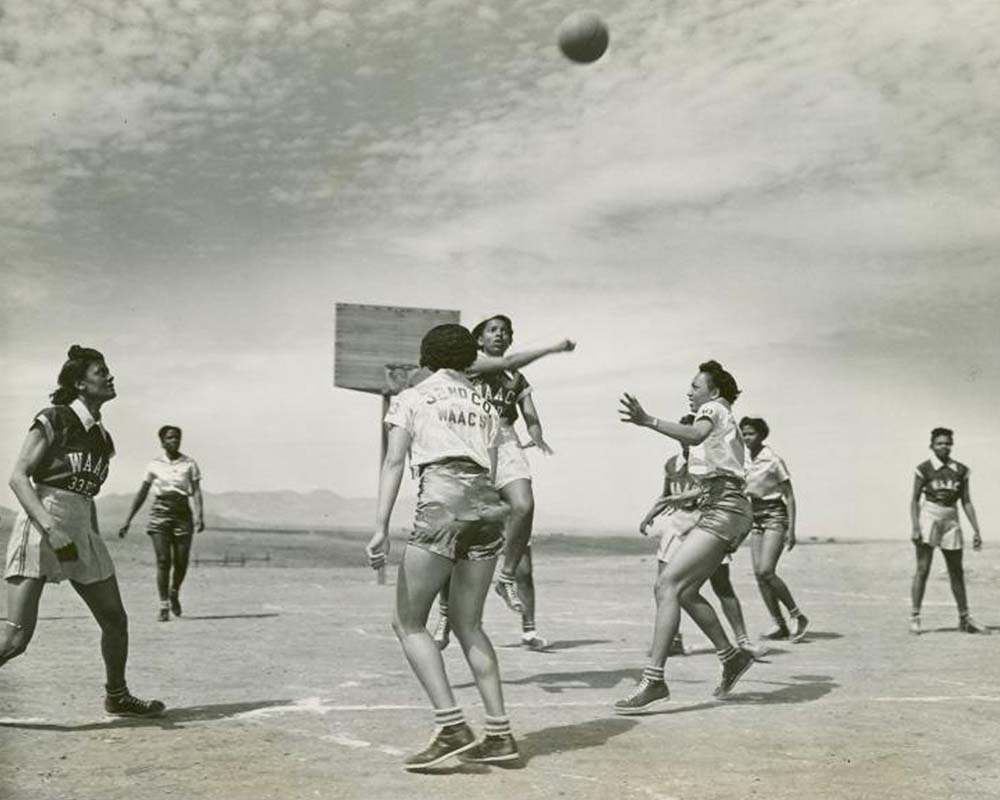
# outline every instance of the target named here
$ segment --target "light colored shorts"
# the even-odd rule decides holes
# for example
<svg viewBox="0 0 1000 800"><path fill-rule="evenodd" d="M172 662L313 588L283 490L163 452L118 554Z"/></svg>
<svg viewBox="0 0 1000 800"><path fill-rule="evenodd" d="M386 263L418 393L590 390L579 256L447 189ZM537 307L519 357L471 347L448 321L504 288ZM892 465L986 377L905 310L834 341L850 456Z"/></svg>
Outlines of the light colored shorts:
<svg viewBox="0 0 1000 800"><path fill-rule="evenodd" d="M755 499L751 500L753 519L752 534L762 534L766 532L780 533L783 538L787 535L789 520L787 508L783 499L776 498L767 500Z"/></svg>
<svg viewBox="0 0 1000 800"><path fill-rule="evenodd" d="M661 517L663 521L659 547L657 553L657 560L665 564L669 562L671 557L677 552L689 532L698 525L701 514L696 507L695 509L677 509ZM726 564L731 562L731 556L727 553L721 563Z"/></svg>
<svg viewBox="0 0 1000 800"><path fill-rule="evenodd" d="M963 548L963 535L957 506L945 506L926 501L920 509L919 518L919 525L921 533L921 541L933 547L938 547L943 550L959 550Z"/></svg>
<svg viewBox="0 0 1000 800"><path fill-rule="evenodd" d="M163 534L174 537L179 537L191 535L194 529L192 512L187 496L174 493L167 493L156 497L151 507L147 527L147 534Z"/></svg>
<svg viewBox="0 0 1000 800"><path fill-rule="evenodd" d="M723 475L702 479L703 490L698 508L701 514L697 527L726 542L730 553L735 552L751 530L753 520L750 501L745 492L745 481L734 476Z"/></svg>
<svg viewBox="0 0 1000 800"><path fill-rule="evenodd" d="M465 459L451 459L422 467L421 474L413 530L407 544L424 549L454 561L487 559L495 557L502 549L504 542L503 529L510 507L502 499L490 479L489 472L473 462Z"/></svg>
<svg viewBox="0 0 1000 800"><path fill-rule="evenodd" d="M531 480L530 466L526 455L514 428L507 424L501 423L497 436L497 463L495 483L496 488L501 489L516 480L523 479Z"/></svg>
<svg viewBox="0 0 1000 800"><path fill-rule="evenodd" d="M23 510L18 515L8 544L4 577L8 579L18 577L39 578L56 583L66 579L83 584L97 583L114 575L114 566L105 544L93 527L92 518L93 499L64 490L37 484L35 489L43 507L50 513L59 531L72 539L78 551L78 559L74 561L59 561L47 538L31 521Z"/></svg>

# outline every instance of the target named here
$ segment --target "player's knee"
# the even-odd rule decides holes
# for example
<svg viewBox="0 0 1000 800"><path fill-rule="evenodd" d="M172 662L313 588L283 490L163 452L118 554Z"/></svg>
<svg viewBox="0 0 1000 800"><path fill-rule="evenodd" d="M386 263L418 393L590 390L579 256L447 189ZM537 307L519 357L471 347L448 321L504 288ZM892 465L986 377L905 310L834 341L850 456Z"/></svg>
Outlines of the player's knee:
<svg viewBox="0 0 1000 800"><path fill-rule="evenodd" d="M654 586L654 594L658 604L669 598L675 598L679 596L681 588L679 584L673 576L666 572L658 578Z"/></svg>
<svg viewBox="0 0 1000 800"><path fill-rule="evenodd" d="M169 555L158 555L156 559L157 566L159 570L164 571L169 571L171 567L172 563L171 559Z"/></svg>
<svg viewBox="0 0 1000 800"><path fill-rule="evenodd" d="M775 577L775 572L773 567L761 567L759 570L755 571L755 577L758 583L770 584Z"/></svg>
<svg viewBox="0 0 1000 800"><path fill-rule="evenodd" d="M128 627L128 616L124 608L121 607L113 611L102 615L98 622L103 632L110 634L123 636L127 635Z"/></svg>
<svg viewBox="0 0 1000 800"><path fill-rule="evenodd" d="M482 634L482 628L481 621L452 620L452 632L463 645L472 641L477 636Z"/></svg>

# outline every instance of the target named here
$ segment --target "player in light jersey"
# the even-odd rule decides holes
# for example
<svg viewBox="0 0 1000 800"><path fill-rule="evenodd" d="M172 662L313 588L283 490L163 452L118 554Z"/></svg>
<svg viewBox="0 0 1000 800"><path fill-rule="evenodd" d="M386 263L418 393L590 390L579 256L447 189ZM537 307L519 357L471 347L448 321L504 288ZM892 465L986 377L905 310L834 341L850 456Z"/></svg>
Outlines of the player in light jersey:
<svg viewBox="0 0 1000 800"><path fill-rule="evenodd" d="M748 449L747 491L750 497L754 517L751 540L751 550L755 575L762 598L776 626L762 637L769 640L790 639L796 643L803 639L810 621L798 608L786 584L776 573L777 563L786 545L789 553L796 545L796 501L789 473L783 461L764 442L771 431L765 420L758 417L745 417L740 420L741 433ZM795 625L795 632L790 632L781 611L783 603Z"/></svg>
<svg viewBox="0 0 1000 800"><path fill-rule="evenodd" d="M488 763L514 760L519 757L504 703L497 656L482 627L483 608L499 553L503 547L503 524L510 510L493 485L499 417L489 402L480 395L464 372L476 358L476 341L460 324L433 327L421 341L421 364L434 373L394 398L384 420L389 429L387 450L380 476L375 532L365 550L373 569L384 567L389 549L388 527L408 453L412 470L419 475L419 494L412 531L399 568L393 626L411 667L431 700L438 728L429 746L403 762L406 770L424 770L463 752L468 760ZM476 682L486 713L485 737L478 743L457 704L437 645L425 626L435 597L450 577L451 585L450 621Z"/></svg>
<svg viewBox="0 0 1000 800"><path fill-rule="evenodd" d="M665 521L657 554L657 574L658 578L691 529L697 524L700 515L697 506L701 491L700 482L688 469L690 446L682 443L682 454L670 456L664 467L664 480L662 492L640 524L640 534L645 535L655 519L665 512ZM727 553L719 567L711 575L709 581L732 628L739 647L755 655L759 655L748 636L740 602L732 585L730 574L731 555ZM682 633L678 632L671 645L669 655L684 655ZM692 424L695 418L689 414L678 420L683 426Z"/></svg>
<svg viewBox="0 0 1000 800"><path fill-rule="evenodd" d="M506 315L495 315L477 324L472 332L478 343L481 354L467 372L481 393L500 413L501 425L498 435L498 455L496 486L512 511L507 523L505 550L495 589L511 610L521 614L522 629L521 644L528 649L544 650L548 642L537 634L535 621L536 601L530 540L533 522L534 504L530 467L514 427L520 412L524 418L531 444L547 455L553 452L544 439L541 423L532 395L532 387L519 369L546 355L573 351L575 343L567 339L547 348L508 355L513 336L512 322ZM434 636L442 650L448 643L448 590L446 586L441 595L439 620Z"/></svg>
<svg viewBox="0 0 1000 800"><path fill-rule="evenodd" d="M100 412L104 403L117 397L114 380L100 351L73 345L58 377L58 388L50 395L53 405L36 414L13 469L10 486L22 507L10 536L6 557L7 617L0 625L0 666L25 651L36 628L40 597L46 582L57 583L67 578L101 627L101 649L106 671L105 711L115 716L156 717L164 712L163 702L140 700L129 693L125 677L128 648L128 625L112 561L100 534L93 497L97 495L108 474L109 463L115 452L112 438L102 425ZM66 687L52 687L56 693Z"/></svg>
<svg viewBox="0 0 1000 800"><path fill-rule="evenodd" d="M951 587L959 612L959 630L970 633L988 633L987 629L980 626L969 616L963 566L963 535L957 506L960 501L973 530L973 549L978 552L982 545L981 534L969 487L970 468L950 458L954 437L951 429L940 427L931 432L931 458L918 465L915 471L910 511L917 566L912 585L911 633L920 634L920 611L935 547L940 548L948 569Z"/></svg>
<svg viewBox="0 0 1000 800"><path fill-rule="evenodd" d="M647 414L637 399L628 393L622 396L620 411L622 421L651 429L690 446L689 470L703 483L699 503L700 517L657 580L657 607L652 653L638 685L632 693L614 704L614 710L620 714L641 713L670 697L664 678L664 670L670 645L678 629L682 607L714 644L722 665L722 679L715 692L716 697L724 697L754 662L754 655L731 644L713 608L700 594L700 587L718 568L726 554L735 551L749 532L752 519L749 501L745 494L745 449L731 409L740 392L735 378L714 360L701 363L687 394L696 420L690 425L669 422Z"/></svg>
<svg viewBox="0 0 1000 800"><path fill-rule="evenodd" d="M204 531L203 502L200 485L201 475L198 465L192 458L180 452L182 432L178 426L164 425L157 431L165 455L153 459L147 466L145 478L137 493L126 521L119 531L120 539L125 536L133 519L143 504L152 486L154 499L150 512L147 531L153 545L157 564L157 586L160 602L159 621L168 621L171 612L178 617L182 615L179 593L187 571L194 532ZM193 516L189 499L194 503Z"/></svg>

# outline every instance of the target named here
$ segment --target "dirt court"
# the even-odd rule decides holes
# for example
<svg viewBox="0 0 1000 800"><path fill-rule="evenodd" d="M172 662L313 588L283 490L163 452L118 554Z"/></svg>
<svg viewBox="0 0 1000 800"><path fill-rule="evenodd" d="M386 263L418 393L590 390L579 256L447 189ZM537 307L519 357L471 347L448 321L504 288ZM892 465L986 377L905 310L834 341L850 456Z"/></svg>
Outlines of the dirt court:
<svg viewBox="0 0 1000 800"><path fill-rule="evenodd" d="M429 707L389 628L393 586L377 586L360 563L361 535L206 532L195 547L200 557L271 554L271 561L239 567L193 566L183 593L185 617L158 624L152 553L141 533L111 544L131 621L130 685L138 695L160 697L170 708L163 720L144 722L112 720L100 708L103 678L96 627L69 586L46 588L38 632L27 654L0 670L0 796L6 800L180 798L496 798L797 798L950 798L997 798L1000 790L996 753L1000 737L1000 638L960 634L942 562L936 564L929 584L921 638L908 634L908 590L913 558L908 542L803 545L784 560L782 573L814 624L807 642L781 645L751 669L728 701L712 701L720 667L707 645L685 620L686 640L701 652L669 660L667 674L674 701L646 717L616 718L609 704L634 686L650 633L653 542L611 545L589 537L574 548L569 538L540 538L536 547L540 631L553 642L549 653L520 650L518 622L495 597L488 604L486 627L498 648L512 720L524 756L518 769L452 764L431 774L406 774L401 757L425 744L433 727ZM1000 547L966 557L972 611L983 624L1000 625ZM733 575L752 632L768 625L744 549L737 557ZM459 649L454 643L445 658L460 700L475 728L481 729L482 710Z"/></svg>

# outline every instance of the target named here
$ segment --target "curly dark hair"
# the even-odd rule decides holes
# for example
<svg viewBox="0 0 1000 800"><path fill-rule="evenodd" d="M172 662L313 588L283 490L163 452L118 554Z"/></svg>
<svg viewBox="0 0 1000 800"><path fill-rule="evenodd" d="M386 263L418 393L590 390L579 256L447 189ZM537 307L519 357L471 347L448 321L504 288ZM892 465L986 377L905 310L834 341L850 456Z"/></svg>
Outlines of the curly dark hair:
<svg viewBox="0 0 1000 800"><path fill-rule="evenodd" d="M55 405L67 405L71 403L77 398L78 394L76 383L85 377L87 370L92 363L105 361L104 355L96 349L74 345L69 348L67 355L67 361L63 364L57 379L58 386L50 395L51 402Z"/></svg>
<svg viewBox="0 0 1000 800"><path fill-rule="evenodd" d="M161 442L170 431L177 431L178 436L182 436L182 432L181 428L175 425L167 424L159 428L158 432L158 436Z"/></svg>
<svg viewBox="0 0 1000 800"><path fill-rule="evenodd" d="M947 436L952 439L954 439L954 434L953 430L948 428L942 427L935 427L931 432L931 437L930 435L931 442L939 436Z"/></svg>
<svg viewBox="0 0 1000 800"><path fill-rule="evenodd" d="M741 392L734 377L716 360L709 360L699 365L699 372L704 373L710 379L712 387L718 390L721 397L731 403L735 402Z"/></svg>
<svg viewBox="0 0 1000 800"><path fill-rule="evenodd" d="M421 341L420 358L420 366L433 370L444 369L465 370L476 360L478 349L476 340L464 326L456 324L443 324L433 328L426 333Z"/></svg>
<svg viewBox="0 0 1000 800"><path fill-rule="evenodd" d="M747 427L751 428L759 435L759 439L762 443L767 438L770 432L770 428L764 419L759 417L753 417L745 416L740 420L739 425L740 429Z"/></svg>

